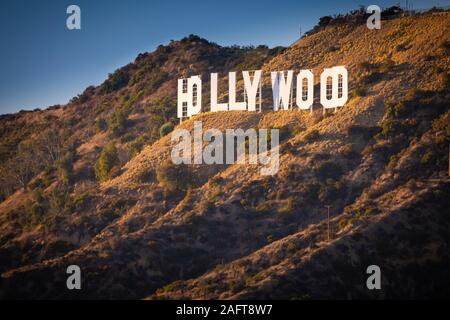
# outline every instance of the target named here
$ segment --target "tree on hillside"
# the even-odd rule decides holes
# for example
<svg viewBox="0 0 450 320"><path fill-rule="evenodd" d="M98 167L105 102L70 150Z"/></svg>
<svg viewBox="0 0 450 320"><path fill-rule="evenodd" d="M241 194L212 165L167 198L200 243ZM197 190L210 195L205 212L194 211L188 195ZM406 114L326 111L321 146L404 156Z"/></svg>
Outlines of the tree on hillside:
<svg viewBox="0 0 450 320"><path fill-rule="evenodd" d="M71 182L73 177L73 160L74 156L72 152L67 152L62 158L58 160L57 165L59 179L68 186Z"/></svg>
<svg viewBox="0 0 450 320"><path fill-rule="evenodd" d="M25 141L19 144L18 151L16 156L5 163L5 172L7 179L19 185L26 191L29 183L34 176L38 171L40 162L38 157L36 157L36 145L31 141Z"/></svg>
<svg viewBox="0 0 450 320"><path fill-rule="evenodd" d="M172 129L176 121L176 102L173 98L169 96L165 96L165 97L155 100L151 105L146 108L146 110L149 114L148 126L151 131L151 135L153 139L157 139L164 134L166 134L171 131L170 128L170 124L172 124Z"/></svg>
<svg viewBox="0 0 450 320"><path fill-rule="evenodd" d="M41 158L45 165L53 164L59 160L64 154L64 144L65 138L63 133L59 132L55 127L51 129L47 130L38 135L35 141L36 147Z"/></svg>
<svg viewBox="0 0 450 320"><path fill-rule="evenodd" d="M116 108L110 117L108 125L110 132L113 137L119 137L124 131L126 127L127 121L127 115L125 111L120 108Z"/></svg>
<svg viewBox="0 0 450 320"><path fill-rule="evenodd" d="M100 182L104 182L110 179L110 174L113 167L117 164L118 160L118 154L117 149L114 144L110 144L105 147L95 165L95 173L97 178Z"/></svg>

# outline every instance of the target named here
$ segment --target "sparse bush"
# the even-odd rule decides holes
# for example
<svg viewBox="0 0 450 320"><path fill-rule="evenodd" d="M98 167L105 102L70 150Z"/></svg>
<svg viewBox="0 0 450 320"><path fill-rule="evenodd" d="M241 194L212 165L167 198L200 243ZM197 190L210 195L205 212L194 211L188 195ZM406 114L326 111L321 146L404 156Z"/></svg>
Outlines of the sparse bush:
<svg viewBox="0 0 450 320"><path fill-rule="evenodd" d="M212 200L208 199L201 202L200 207L202 213L208 213L212 211L215 207L214 202Z"/></svg>
<svg viewBox="0 0 450 320"><path fill-rule="evenodd" d="M275 241L275 237L271 234L269 234L266 238L267 243L269 243L269 244Z"/></svg>
<svg viewBox="0 0 450 320"><path fill-rule="evenodd" d="M125 144L134 140L135 139L135 135L134 134L129 132L130 133L125 133L124 135L120 137L119 141L121 142L119 143Z"/></svg>
<svg viewBox="0 0 450 320"><path fill-rule="evenodd" d="M444 52L448 54L449 52L450 54L450 41L446 40L442 42L440 46L440 48L444 50Z"/></svg>
<svg viewBox="0 0 450 320"><path fill-rule="evenodd" d="M255 208L255 211L261 213L267 212L269 209L269 208L266 202L264 201L260 202Z"/></svg>
<svg viewBox="0 0 450 320"><path fill-rule="evenodd" d="M241 206L245 207L249 205L249 203L247 199L244 198L240 200L240 202Z"/></svg>
<svg viewBox="0 0 450 320"><path fill-rule="evenodd" d="M359 153L355 151L355 148L353 144L347 144L341 149L340 153L344 158L353 159L357 159L360 155Z"/></svg>
<svg viewBox="0 0 450 320"><path fill-rule="evenodd" d="M406 107L404 102L395 103L391 102L385 102L386 110L386 116L391 119L397 119L402 117L405 116L406 112Z"/></svg>
<svg viewBox="0 0 450 320"><path fill-rule="evenodd" d="M88 202L90 198L90 195L86 192L85 192L78 195L77 194L73 200L73 203L76 209L78 210L84 207Z"/></svg>
<svg viewBox="0 0 450 320"><path fill-rule="evenodd" d="M396 166L398 161L398 157L395 155L394 155L390 157L389 162L387 167L389 170L393 170Z"/></svg>
<svg viewBox="0 0 450 320"><path fill-rule="evenodd" d="M30 181L29 188L32 192L33 191L36 189L44 189L49 186L49 181L46 180L41 178L36 178L36 179L31 182Z"/></svg>
<svg viewBox="0 0 450 320"><path fill-rule="evenodd" d="M345 194L345 187L343 183L342 182L331 179L327 179L325 184L321 186L321 188L319 194L319 199L321 202L334 201Z"/></svg>
<svg viewBox="0 0 450 320"><path fill-rule="evenodd" d="M415 190L417 188L417 184L415 179L411 178L411 180L410 178L406 184L407 186L410 190Z"/></svg>
<svg viewBox="0 0 450 320"><path fill-rule="evenodd" d="M62 182L66 184L70 184L73 177L73 156L72 152L69 152L59 160L57 164L59 178Z"/></svg>
<svg viewBox="0 0 450 320"><path fill-rule="evenodd" d="M288 139L292 135L291 131L288 126L283 126L274 128L279 130L279 141L282 141Z"/></svg>
<svg viewBox="0 0 450 320"><path fill-rule="evenodd" d="M109 120L108 127L112 136L117 138L118 137L123 133L126 127L127 121L127 115L122 109L118 108L116 108L112 114Z"/></svg>
<svg viewBox="0 0 450 320"><path fill-rule="evenodd" d="M191 173L187 166L183 164L177 165L174 164L170 161L169 161L157 168L157 179L160 185L166 190L171 192L176 191L184 191L192 184L192 180Z"/></svg>
<svg viewBox="0 0 450 320"><path fill-rule="evenodd" d="M129 150L132 157L133 157L142 151L143 147L145 146L146 142L145 138L142 136L140 136L134 140L131 144L130 146L130 150Z"/></svg>
<svg viewBox="0 0 450 320"><path fill-rule="evenodd" d="M112 74L110 74L108 78L101 86L101 93L104 94L110 93L118 90L122 88L128 84L130 77L128 73L125 68L122 68L117 70Z"/></svg>
<svg viewBox="0 0 450 320"><path fill-rule="evenodd" d="M288 244L286 248L288 253L292 254L296 252L297 250L297 248L295 244L291 242L289 243Z"/></svg>
<svg viewBox="0 0 450 320"><path fill-rule="evenodd" d="M393 71L395 67L395 63L392 59L388 58L387 58L380 64L379 70L383 73L387 73Z"/></svg>

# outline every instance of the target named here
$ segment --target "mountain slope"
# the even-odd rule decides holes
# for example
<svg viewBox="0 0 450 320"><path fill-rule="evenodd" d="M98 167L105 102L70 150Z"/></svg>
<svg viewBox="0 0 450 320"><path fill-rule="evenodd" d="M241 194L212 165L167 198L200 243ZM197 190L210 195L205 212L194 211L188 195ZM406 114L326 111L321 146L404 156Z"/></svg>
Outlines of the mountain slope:
<svg viewBox="0 0 450 320"><path fill-rule="evenodd" d="M313 114L300 111L250 113L246 112L204 113L184 122L180 127L192 130L194 120L202 120L204 128L282 128L286 133L281 145L280 170L276 176L260 177L258 166L186 166L183 173L196 177L188 189L170 190L158 176L167 161L171 146L170 135L152 141L136 155L126 160L117 172L104 182L86 187L90 199L72 208L47 230L41 224L22 233L14 225L16 217L9 213L20 198L31 197L30 192L18 191L0 205L3 232L1 252L3 272L1 293L3 297L71 298L344 298L447 297L448 293L449 236L446 209L449 187L445 179L448 162L449 112L448 70L449 12L439 14L426 14L383 21L382 30L370 30L359 24L334 24L317 31L271 59L262 59L265 87L270 88L269 71L308 68L313 69L317 80L323 68L339 65L347 66L352 97L338 112L324 115L316 102ZM172 55L173 63L163 64L172 77L141 101L175 94L176 64L184 53L181 49ZM89 135L78 148L76 154L87 162L99 154L94 145L106 146L107 132ZM379 293L365 290L365 268L370 264L379 264L383 271L383 285L386 289ZM79 264L83 273L83 290L79 293L65 290L65 268L71 264ZM202 50L188 67L194 73L209 73L209 62L217 68L224 62L216 56L209 61ZM66 245L60 252L48 254L37 243L47 243L52 238L65 241ZM137 106L128 119L137 123L124 131L139 133L144 111ZM326 241L325 205L332 205L332 241ZM115 101L137 89L129 82L106 98ZM142 76L147 84L160 72L143 68ZM95 91L118 89L122 81L113 81ZM103 102L91 97L86 103L98 109ZM42 255L20 260L23 252L37 252ZM144 55L120 73L132 72ZM69 104L63 111L90 109ZM270 92L265 91L264 100L267 107ZM72 195L81 193L73 186ZM235 62L230 68L244 66ZM121 146L120 135L115 141Z"/></svg>

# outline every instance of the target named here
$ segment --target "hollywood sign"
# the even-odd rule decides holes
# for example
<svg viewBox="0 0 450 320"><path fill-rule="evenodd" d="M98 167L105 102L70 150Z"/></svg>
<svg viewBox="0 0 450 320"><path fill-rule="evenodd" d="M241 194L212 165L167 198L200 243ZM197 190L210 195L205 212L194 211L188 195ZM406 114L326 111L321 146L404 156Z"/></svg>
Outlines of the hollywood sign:
<svg viewBox="0 0 450 320"><path fill-rule="evenodd" d="M314 76L311 70L301 70L297 75L295 89L295 106L293 100L294 96L294 70L271 72L271 79L273 98L273 111L292 109L296 107L302 110L312 110L314 99ZM236 92L236 72L229 72L228 102L218 102L218 73L212 73L210 79L210 88L211 100L210 108L211 112L240 110L253 111L262 111L262 70L256 70L251 73L247 71L242 72L244 83L244 101L237 101ZM320 77L320 102L324 109L336 109L345 105L348 99L348 72L343 65L324 69ZM202 108L202 80L200 76L191 76L193 77L178 80L177 116L181 119L188 118L201 112Z"/></svg>

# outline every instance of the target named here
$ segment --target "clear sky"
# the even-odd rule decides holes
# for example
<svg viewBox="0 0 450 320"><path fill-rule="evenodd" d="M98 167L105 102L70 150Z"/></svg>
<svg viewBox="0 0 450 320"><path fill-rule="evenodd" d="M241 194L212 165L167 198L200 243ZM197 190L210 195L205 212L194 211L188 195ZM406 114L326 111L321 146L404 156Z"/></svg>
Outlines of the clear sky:
<svg viewBox="0 0 450 320"><path fill-rule="evenodd" d="M321 16L347 12L362 5L377 4L384 8L399 3L394 0L336 0L313 1L288 0L104 0L0 0L0 114L14 112L24 109L44 108L51 105L65 103L90 85L97 85L104 81L109 73L133 60L140 52L153 51L158 45L180 39L189 34L195 34L222 45L252 45L266 44L271 47L280 45L288 46L299 37L300 25L304 32L312 28ZM82 30L69 31L66 27L66 9L72 3L81 7ZM416 8L428 8L438 4L442 6L450 5L450 0L410 0Z"/></svg>

